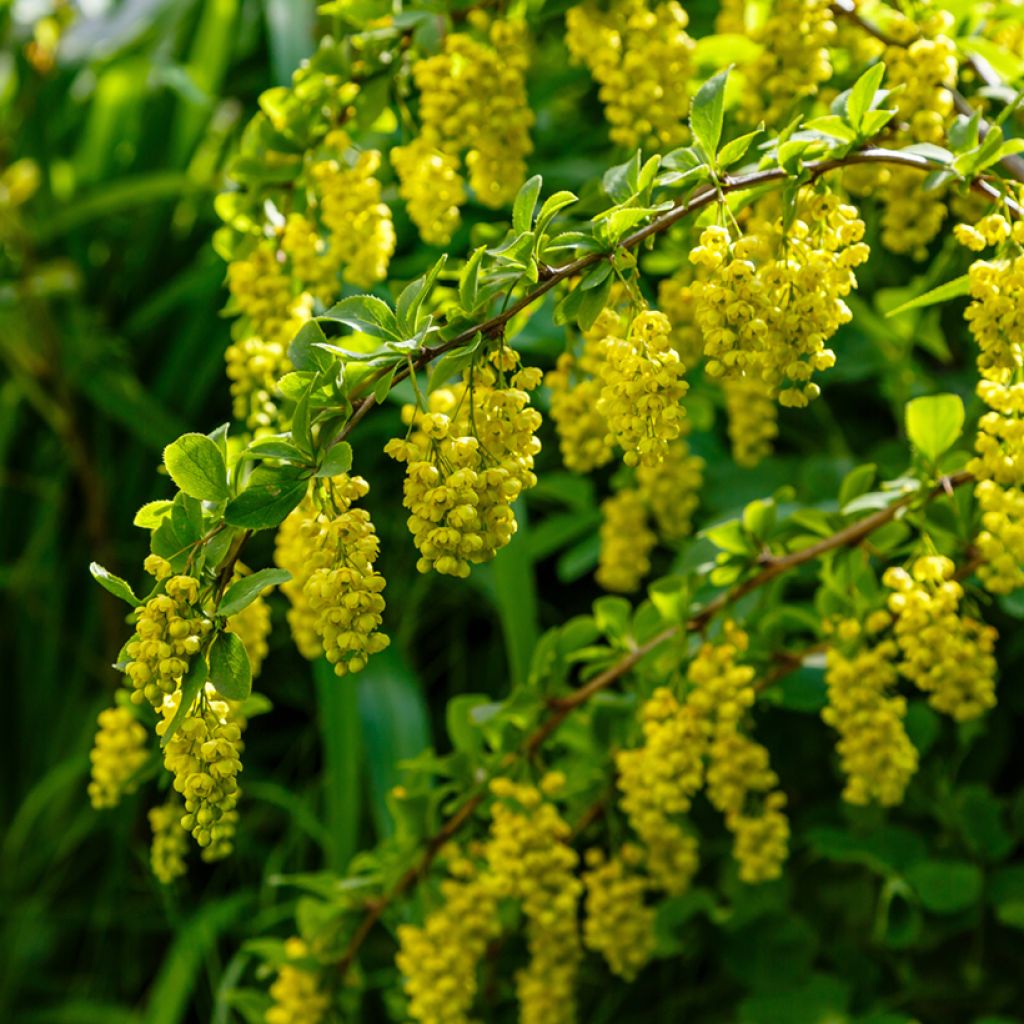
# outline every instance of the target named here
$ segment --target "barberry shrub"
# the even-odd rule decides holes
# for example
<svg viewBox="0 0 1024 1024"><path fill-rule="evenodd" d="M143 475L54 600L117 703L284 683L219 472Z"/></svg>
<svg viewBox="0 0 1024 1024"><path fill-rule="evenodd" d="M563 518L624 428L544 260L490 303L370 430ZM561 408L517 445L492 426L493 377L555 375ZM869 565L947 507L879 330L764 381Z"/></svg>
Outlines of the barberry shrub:
<svg viewBox="0 0 1024 1024"><path fill-rule="evenodd" d="M316 666L322 713L338 716L323 767L329 864L284 850L272 877L300 898L265 902L217 989L217 1018L300 1024L387 1019L428 1024L676 1019L782 1023L1015 1020L1024 929L1024 801L1017 792L1021 654L1014 621L1024 617L1024 182L1017 85L1024 76L1024 20L1014 6L723 0L720 7L651 0L403 9L372 2L322 4L331 29L290 80L263 93L226 165L213 246L226 264L226 424L181 435L162 452L167 483L134 516L150 544L133 584L94 562L93 577L128 607L116 695L99 717L87 795L98 812L129 799L151 828L150 866L159 886L186 892L190 858L220 862L248 844L247 805L281 798L264 776L248 795L246 739L273 732L280 704L306 677L279 666L286 641ZM483 649L428 695L436 731L416 749L382 748L363 706L419 654L427 603L454 610L454 633L480 628L479 594L498 609L505 660ZM3 174L0 203L15 224L34 187L14 165ZM363 767L373 814L333 790L359 776L358 743L381 754ZM307 807L303 828L324 831Z"/></svg>

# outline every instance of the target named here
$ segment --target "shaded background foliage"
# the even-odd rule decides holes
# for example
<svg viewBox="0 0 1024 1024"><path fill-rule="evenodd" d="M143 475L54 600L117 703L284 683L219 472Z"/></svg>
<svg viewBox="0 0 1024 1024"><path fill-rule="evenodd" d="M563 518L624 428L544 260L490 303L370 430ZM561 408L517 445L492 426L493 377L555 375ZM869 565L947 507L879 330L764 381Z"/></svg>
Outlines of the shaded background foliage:
<svg viewBox="0 0 1024 1024"><path fill-rule="evenodd" d="M280 873L344 866L356 849L390 832L387 791L402 778L399 763L432 743L445 747L445 702L458 694L504 695L506 678L523 678L536 636L592 601L598 515L594 483L562 472L553 438L546 433L541 475L511 548L463 586L416 574L401 509L399 477L379 453L398 423L397 405L367 420L356 437L360 471L375 482L368 504L382 537L393 647L351 683L302 661L291 648L277 601L271 655L259 683L276 712L255 720L247 736L243 821L236 856L215 868L195 864L186 882L165 891L150 877L143 805L138 796L104 815L91 811L84 795L94 721L118 682L108 664L121 643L124 610L90 581L86 566L94 556L129 579L137 577L147 537L127 527L137 506L168 491L155 474L162 446L192 426L206 429L230 417L224 376L223 265L210 246L220 168L263 89L286 80L314 41L314 5L280 0L130 0L87 5L69 24L52 67L31 40L38 4L0 5L0 160L37 160L43 179L18 231L5 237L0 302L0 602L8 718L2 761L0 1019L68 1024L236 1020L228 994L252 965L243 940L284 927L296 907L274 883ZM821 671L803 668L779 687L757 723L792 802L797 847L783 883L734 890L727 929L711 890L698 887L659 916L660 952L682 958L653 963L630 998L595 977L582 991L584 1020L805 1021L844 1020L850 992L901 991L889 1020L967 1021L1015 1008L1024 946L1024 866L1013 861L1024 835L1021 727L1024 600L1001 601L1002 711L958 732L925 712L910 722L917 744L932 751L900 817L840 808L836 781L824 771L833 737L804 725L822 703ZM945 244L924 269L879 252L862 273L854 323L842 330L824 401L783 417L778 455L753 471L736 471L727 458L720 410L703 410L718 426L693 442L709 462L701 521L713 523L783 486L806 505L832 502L845 474L864 460L877 463L883 479L904 469L906 448L899 435L902 404L918 392L954 390L973 403L970 349L956 306L884 320L884 311L961 271L964 257ZM580 188L613 161L590 80L552 49L530 79L537 149L531 164L549 189ZM543 310L518 342L533 362L550 367L565 338ZM396 208L400 240L392 275L411 278L433 260ZM476 208L451 247L457 253L495 215ZM713 3L687 5L698 34L711 24ZM698 540L682 555L688 565L708 560L712 547ZM550 5L542 17L560 20L564 5Z"/></svg>

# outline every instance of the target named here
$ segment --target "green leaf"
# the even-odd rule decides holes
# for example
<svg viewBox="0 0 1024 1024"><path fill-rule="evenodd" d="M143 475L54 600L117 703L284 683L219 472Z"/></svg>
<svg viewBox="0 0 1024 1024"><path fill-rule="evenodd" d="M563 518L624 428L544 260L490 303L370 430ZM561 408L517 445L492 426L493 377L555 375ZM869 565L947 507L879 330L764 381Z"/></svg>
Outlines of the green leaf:
<svg viewBox="0 0 1024 1024"><path fill-rule="evenodd" d="M345 299L335 305L321 315L320 319L342 323L357 331L376 337L386 338L398 341L403 339L395 313L382 299L371 295L357 295Z"/></svg>
<svg viewBox="0 0 1024 1024"><path fill-rule="evenodd" d="M208 667L206 661L206 651L204 650L195 655L186 674L181 681L181 694L178 706L165 731L160 740L160 746L165 747L186 717L198 694L208 679Z"/></svg>
<svg viewBox="0 0 1024 1024"><path fill-rule="evenodd" d="M164 463L171 478L181 491L197 499L218 502L228 498L227 470L224 458L218 445L206 435L195 433L186 433L164 449Z"/></svg>
<svg viewBox="0 0 1024 1024"><path fill-rule="evenodd" d="M554 218L557 213L566 207L578 201L578 197L572 192L563 190L555 193L545 200L537 217L536 224L537 233L543 232Z"/></svg>
<svg viewBox="0 0 1024 1024"><path fill-rule="evenodd" d="M838 503L841 510L845 512L845 507L856 498L868 492L873 484L877 471L876 464L869 463L855 467L845 476L840 487L838 498Z"/></svg>
<svg viewBox="0 0 1024 1024"><path fill-rule="evenodd" d="M533 223L533 216L542 186L542 176L534 175L521 186L514 200L512 221L514 233L520 234L531 231Z"/></svg>
<svg viewBox="0 0 1024 1024"><path fill-rule="evenodd" d="M351 445L347 442L343 441L332 444L328 450L321 464L316 473L316 478L324 478L337 476L348 472L352 465L353 457Z"/></svg>
<svg viewBox="0 0 1024 1024"><path fill-rule="evenodd" d="M334 362L332 355L321 346L326 343L327 339L318 321L312 319L306 321L290 343L288 350L288 357L295 370L317 372L330 368Z"/></svg>
<svg viewBox="0 0 1024 1024"><path fill-rule="evenodd" d="M960 831L971 852L984 861L995 862L1004 859L1011 851L1015 844L1004 824L1002 802L982 785L967 786L956 794L956 814Z"/></svg>
<svg viewBox="0 0 1024 1024"><path fill-rule="evenodd" d="M270 459L281 460L301 464L308 461L307 457L290 441L281 436L275 437L264 437L254 440L245 450L244 455L262 459Z"/></svg>
<svg viewBox="0 0 1024 1024"><path fill-rule="evenodd" d="M419 330L422 320L420 314L423 304L429 296L447 259L447 255L442 255L426 274L420 276L408 284L400 294L396 304L396 313L401 332L406 335L413 335Z"/></svg>
<svg viewBox="0 0 1024 1024"><path fill-rule="evenodd" d="M723 146L718 156L719 165L725 170L744 158L756 137L763 131L759 128L730 141Z"/></svg>
<svg viewBox="0 0 1024 1024"><path fill-rule="evenodd" d="M225 510L225 520L229 525L251 529L263 529L275 527L300 503L307 491L308 479L294 470L286 473L283 469L259 467L253 474L246 489L229 503Z"/></svg>
<svg viewBox="0 0 1024 1024"><path fill-rule="evenodd" d="M233 632L225 631L218 634L213 641L209 654L210 680L217 692L226 699L241 701L249 696L252 686L252 673L247 651L241 638Z"/></svg>
<svg viewBox="0 0 1024 1024"><path fill-rule="evenodd" d="M158 500L145 503L137 512L133 521L134 526L152 530L158 528L164 520L170 514L173 507L173 502L169 500Z"/></svg>
<svg viewBox="0 0 1024 1024"><path fill-rule="evenodd" d="M689 123L694 137L700 144L709 159L713 159L717 153L723 127L725 88L731 68L727 68L706 81L700 88L694 98L689 115Z"/></svg>
<svg viewBox="0 0 1024 1024"><path fill-rule="evenodd" d="M234 582L227 588L217 609L218 614L229 617L237 614L254 601L268 588L288 582L292 577L287 570L266 568L253 573Z"/></svg>
<svg viewBox="0 0 1024 1024"><path fill-rule="evenodd" d="M739 519L733 519L707 528L699 535L705 537L717 547L731 554L744 555L753 553L753 549L750 539L745 532Z"/></svg>
<svg viewBox="0 0 1024 1024"><path fill-rule="evenodd" d="M480 266L486 253L486 246L480 246L473 253L462 269L460 276L459 290L460 302L465 313L469 313L476 309L478 303Z"/></svg>
<svg viewBox="0 0 1024 1024"><path fill-rule="evenodd" d="M875 96L881 84L885 71L884 63L879 62L866 70L857 80L851 89L846 106L847 118L850 125L860 132L865 114L873 108Z"/></svg>
<svg viewBox="0 0 1024 1024"><path fill-rule="evenodd" d="M919 397L906 404L906 429L910 441L919 452L933 462L941 455L951 448L961 434L965 416L962 399L953 393Z"/></svg>
<svg viewBox="0 0 1024 1024"><path fill-rule="evenodd" d="M978 867L967 862L952 860L925 860L911 866L907 872L907 880L916 892L923 906L935 914L949 914L958 913L975 905L981 899L983 883L982 873Z"/></svg>
<svg viewBox="0 0 1024 1024"><path fill-rule="evenodd" d="M97 562L92 562L88 568L93 577L105 590L134 607L138 607L141 603L134 593L131 587L126 581L110 572Z"/></svg>
<svg viewBox="0 0 1024 1024"><path fill-rule="evenodd" d="M981 57L1006 83L1014 83L1024 75L1024 61L1014 52L984 37L975 35L957 40L958 47L968 55Z"/></svg>
<svg viewBox="0 0 1024 1024"><path fill-rule="evenodd" d="M602 189L617 203L623 203L627 201L636 193L638 184L641 164L641 154L638 150L629 160L622 164L609 168L602 177Z"/></svg>

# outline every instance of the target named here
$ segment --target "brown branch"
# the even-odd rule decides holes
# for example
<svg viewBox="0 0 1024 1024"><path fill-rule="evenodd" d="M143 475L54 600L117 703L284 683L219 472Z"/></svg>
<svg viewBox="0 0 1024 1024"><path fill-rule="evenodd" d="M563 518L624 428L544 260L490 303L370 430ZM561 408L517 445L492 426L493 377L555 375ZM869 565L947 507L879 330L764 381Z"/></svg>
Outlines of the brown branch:
<svg viewBox="0 0 1024 1024"><path fill-rule="evenodd" d="M858 544L874 531L894 520L918 498L927 503L974 479L970 473L960 472L944 478L921 498L920 491L915 491L808 547L774 558L750 578L713 599L686 622L667 628L625 655L593 679L572 693L549 704L547 715L518 748L503 759L503 768L515 763L522 757L530 757L553 734L573 711L626 675L648 654L663 644L700 630L720 611L787 572L834 550ZM464 801L437 833L432 837L415 865L407 870L389 891L369 905L338 964L340 975L344 977L366 939L389 905L417 882L429 868L441 848L456 835L486 798L487 786L483 785Z"/></svg>

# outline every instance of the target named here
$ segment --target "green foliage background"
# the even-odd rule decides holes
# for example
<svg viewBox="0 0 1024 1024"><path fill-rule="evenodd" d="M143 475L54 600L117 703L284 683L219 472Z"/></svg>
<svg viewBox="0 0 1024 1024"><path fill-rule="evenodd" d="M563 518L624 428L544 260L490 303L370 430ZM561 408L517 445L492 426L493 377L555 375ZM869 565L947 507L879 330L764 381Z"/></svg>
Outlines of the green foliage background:
<svg viewBox="0 0 1024 1024"><path fill-rule="evenodd" d="M593 483L561 472L553 438L546 434L541 476L510 549L463 585L417 575L401 509L399 476L379 452L398 423L396 406L368 420L358 433L359 470L375 484L368 504L382 537L393 647L351 683L302 661L290 647L281 603L275 603L274 649L258 684L276 710L255 720L247 736L243 821L236 856L215 868L195 866L186 882L166 892L150 877L143 805L139 796L102 815L91 810L84 796L94 721L118 682L109 664L122 641L124 609L89 580L91 558L136 579L147 537L127 526L140 503L171 491L155 477L162 446L187 429L208 428L230 417L224 375L223 264L210 247L220 167L264 87L283 82L313 44L314 5L283 0L158 0L123 4L72 24L55 69L42 75L24 59L28 26L0 4L0 157L32 157L44 173L0 287L0 595L7 733L0 752L0 905L0 1020L52 1024L169 1024L192 1020L225 1023L247 1009L229 994L254 968L243 941L266 932L286 933L296 897L275 883L281 874L345 865L352 854L394 828L384 797L403 774L398 762L446 741L445 702L461 693L504 697L507 678L522 679L540 631L590 607L598 515ZM583 991L583 1020L826 1021L1011 1021L1019 999L1024 937L1024 800L1019 736L1024 714L1024 602L1018 595L993 612L1002 636L1000 712L959 731L922 711L911 721L915 742L931 752L906 808L891 816L842 809L829 764L830 733L804 727L823 699L821 672L805 668L787 680L758 724L789 793L799 841L784 882L746 891L725 879L731 917L706 887L670 904L659 920L661 955L629 997L595 975ZM906 445L899 435L903 403L918 392L957 391L975 412L970 352L957 305L884 319L885 310L963 271L964 256L946 244L924 270L878 252L863 272L852 325L838 338L839 367L828 375L825 400L783 418L779 455L750 472L729 463L720 426L696 442L709 464L701 521L712 524L788 484L794 500L827 508L848 471L869 460L888 478L905 469ZM530 169L544 175L546 189L580 188L613 162L590 81L552 51L531 79L537 147ZM549 366L565 340L546 312L518 342L536 365ZM400 241L392 276L412 277L433 260L396 209ZM712 3L687 5L697 31L710 30ZM686 553L688 565L704 561L714 549L698 541ZM891 1013L862 1015L881 992ZM362 1019L381 1016L372 996ZM465 251L469 225L451 247ZM468 221L500 218L476 209Z"/></svg>

